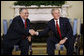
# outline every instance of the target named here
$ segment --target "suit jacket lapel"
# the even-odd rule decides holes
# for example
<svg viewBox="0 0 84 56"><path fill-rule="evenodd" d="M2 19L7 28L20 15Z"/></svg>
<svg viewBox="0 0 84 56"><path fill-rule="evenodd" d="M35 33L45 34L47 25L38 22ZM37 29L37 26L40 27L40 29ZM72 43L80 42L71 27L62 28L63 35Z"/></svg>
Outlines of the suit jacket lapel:
<svg viewBox="0 0 84 56"><path fill-rule="evenodd" d="M54 19L53 18L52 26L56 34L57 31Z"/></svg>
<svg viewBox="0 0 84 56"><path fill-rule="evenodd" d="M22 27L26 27L25 26L23 22L21 17L19 15L20 19L20 22L22 26Z"/></svg>
<svg viewBox="0 0 84 56"><path fill-rule="evenodd" d="M27 27L30 28L30 23L29 19L25 20L27 21Z"/></svg>
<svg viewBox="0 0 84 56"><path fill-rule="evenodd" d="M59 18L60 30L62 32L63 23L61 18Z"/></svg>

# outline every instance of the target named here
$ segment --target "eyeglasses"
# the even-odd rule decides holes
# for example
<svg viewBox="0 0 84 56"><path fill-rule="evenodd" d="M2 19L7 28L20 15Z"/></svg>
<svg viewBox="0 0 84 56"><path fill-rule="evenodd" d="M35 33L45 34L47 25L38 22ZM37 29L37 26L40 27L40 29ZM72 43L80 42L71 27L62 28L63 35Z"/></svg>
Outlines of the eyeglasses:
<svg viewBox="0 0 84 56"><path fill-rule="evenodd" d="M26 13L22 13L26 15L29 14L28 12Z"/></svg>

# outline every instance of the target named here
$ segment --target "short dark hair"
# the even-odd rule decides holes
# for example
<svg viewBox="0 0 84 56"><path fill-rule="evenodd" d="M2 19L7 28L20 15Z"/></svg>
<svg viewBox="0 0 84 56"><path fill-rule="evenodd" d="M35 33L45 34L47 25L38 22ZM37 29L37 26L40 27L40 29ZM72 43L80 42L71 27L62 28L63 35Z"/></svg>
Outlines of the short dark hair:
<svg viewBox="0 0 84 56"><path fill-rule="evenodd" d="M19 13L23 11L21 10L28 9L26 8L20 8Z"/></svg>

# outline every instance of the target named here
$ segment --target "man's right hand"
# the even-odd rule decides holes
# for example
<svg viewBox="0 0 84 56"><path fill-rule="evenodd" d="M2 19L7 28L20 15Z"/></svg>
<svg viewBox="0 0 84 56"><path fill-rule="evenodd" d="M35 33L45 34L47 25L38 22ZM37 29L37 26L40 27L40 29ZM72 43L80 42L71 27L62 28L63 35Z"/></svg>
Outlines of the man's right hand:
<svg viewBox="0 0 84 56"><path fill-rule="evenodd" d="M32 29L30 29L29 32L31 35L35 35L35 31Z"/></svg>
<svg viewBox="0 0 84 56"><path fill-rule="evenodd" d="M29 32L31 35L39 35L39 32L36 31L32 29L30 29Z"/></svg>

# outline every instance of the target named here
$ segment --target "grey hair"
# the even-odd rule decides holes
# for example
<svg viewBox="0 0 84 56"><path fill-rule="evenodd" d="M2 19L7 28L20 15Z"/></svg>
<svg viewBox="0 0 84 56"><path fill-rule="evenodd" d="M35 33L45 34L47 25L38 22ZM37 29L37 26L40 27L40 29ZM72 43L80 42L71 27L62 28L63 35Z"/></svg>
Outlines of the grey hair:
<svg viewBox="0 0 84 56"><path fill-rule="evenodd" d="M28 9L26 8L21 8L20 7L19 14L25 9Z"/></svg>
<svg viewBox="0 0 84 56"><path fill-rule="evenodd" d="M60 9L58 8L54 8L51 10L51 14L53 14L53 11L58 10L60 13Z"/></svg>

